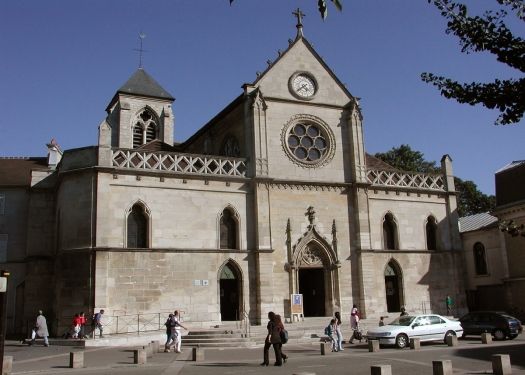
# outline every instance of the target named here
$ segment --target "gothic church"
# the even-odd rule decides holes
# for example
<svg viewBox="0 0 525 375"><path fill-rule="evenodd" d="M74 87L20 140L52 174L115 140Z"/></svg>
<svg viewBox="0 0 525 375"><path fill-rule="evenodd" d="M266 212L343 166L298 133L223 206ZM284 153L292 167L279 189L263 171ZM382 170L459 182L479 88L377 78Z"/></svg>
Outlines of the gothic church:
<svg viewBox="0 0 525 375"><path fill-rule="evenodd" d="M246 320L258 325L270 310L292 320L292 295L301 294L303 317L330 316L339 310L347 320L353 303L359 306L364 318L397 313L403 305L411 312L444 312L444 298L453 295L458 309L465 307L461 266L462 260L451 158L445 154L440 176L401 172L365 153L360 105L304 36L299 16L296 37L274 62L251 83L244 84L241 94L185 142L174 144L175 99L143 69L138 69L115 94L106 109L108 115L99 126L98 145L62 151L56 142L50 142L48 158L0 159L0 268L10 270L8 320L9 332L20 332L39 308L45 310L56 332L63 332L75 312L105 309L107 317L153 313L167 313L179 308L189 325L206 327L226 321Z"/></svg>

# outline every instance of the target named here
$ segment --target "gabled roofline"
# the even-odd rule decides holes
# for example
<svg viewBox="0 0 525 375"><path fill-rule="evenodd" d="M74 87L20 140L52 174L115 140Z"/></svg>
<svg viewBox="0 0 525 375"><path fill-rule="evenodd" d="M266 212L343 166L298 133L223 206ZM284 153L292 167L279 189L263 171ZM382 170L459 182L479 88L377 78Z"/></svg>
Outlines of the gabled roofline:
<svg viewBox="0 0 525 375"><path fill-rule="evenodd" d="M261 73L251 85L256 85L273 67L275 65L300 41L303 41L308 49L314 56L348 97L357 104L357 99L352 95L346 87L339 79L332 70L325 62L322 58L315 50L308 40L304 36L298 35L296 39L292 42L290 38L289 45L287 49L279 55L279 57L265 69L265 71ZM358 105L357 107L361 115L361 112Z"/></svg>

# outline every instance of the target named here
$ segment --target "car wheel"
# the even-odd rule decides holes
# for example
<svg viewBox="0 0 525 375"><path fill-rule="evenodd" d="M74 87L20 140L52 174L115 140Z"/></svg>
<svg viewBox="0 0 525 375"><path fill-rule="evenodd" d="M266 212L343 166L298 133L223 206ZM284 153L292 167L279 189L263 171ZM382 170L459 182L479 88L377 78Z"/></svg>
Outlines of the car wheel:
<svg viewBox="0 0 525 375"><path fill-rule="evenodd" d="M395 342L397 347L401 349L402 349L408 346L408 336L405 334L399 334L396 338Z"/></svg>
<svg viewBox="0 0 525 375"><path fill-rule="evenodd" d="M447 337L452 336L456 336L456 333L453 331L447 331L444 337L444 343L447 344Z"/></svg>
<svg viewBox="0 0 525 375"><path fill-rule="evenodd" d="M504 331L500 329L496 329L493 333L495 339L498 340L504 340L506 337L506 335Z"/></svg>

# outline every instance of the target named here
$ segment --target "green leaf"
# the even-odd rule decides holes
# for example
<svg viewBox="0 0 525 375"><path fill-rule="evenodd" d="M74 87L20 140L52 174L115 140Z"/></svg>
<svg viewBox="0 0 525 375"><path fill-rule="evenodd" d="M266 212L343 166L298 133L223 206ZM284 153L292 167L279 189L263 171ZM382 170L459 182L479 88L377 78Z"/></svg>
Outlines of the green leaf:
<svg viewBox="0 0 525 375"><path fill-rule="evenodd" d="M342 5L341 1L337 0L331 0L333 4L334 4L338 11L342 11Z"/></svg>

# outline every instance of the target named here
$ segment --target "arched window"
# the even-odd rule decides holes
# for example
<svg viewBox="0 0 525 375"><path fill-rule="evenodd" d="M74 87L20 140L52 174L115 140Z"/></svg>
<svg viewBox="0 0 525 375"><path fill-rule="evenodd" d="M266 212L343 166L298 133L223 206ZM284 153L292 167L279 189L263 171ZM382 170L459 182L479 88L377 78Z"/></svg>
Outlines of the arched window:
<svg viewBox="0 0 525 375"><path fill-rule="evenodd" d="M485 248L483 244L479 242L478 242L474 244L473 250L476 275L488 275L486 259Z"/></svg>
<svg viewBox="0 0 525 375"><path fill-rule="evenodd" d="M148 248L148 217L143 206L139 204L135 204L129 214L127 220L127 248Z"/></svg>
<svg viewBox="0 0 525 375"><path fill-rule="evenodd" d="M144 109L137 118L133 127L133 148L139 147L146 143L150 142L158 138L158 126L156 122L155 117L152 112L148 109Z"/></svg>
<svg viewBox="0 0 525 375"><path fill-rule="evenodd" d="M436 220L433 216L429 216L427 220L426 227L426 233L427 249L430 250L437 250L437 227Z"/></svg>
<svg viewBox="0 0 525 375"><path fill-rule="evenodd" d="M397 249L397 226L394 219L393 214L389 213L385 215L383 222L383 239L384 249L390 250L393 249Z"/></svg>
<svg viewBox="0 0 525 375"><path fill-rule="evenodd" d="M224 209L220 221L220 249L237 249L237 223L230 209Z"/></svg>

